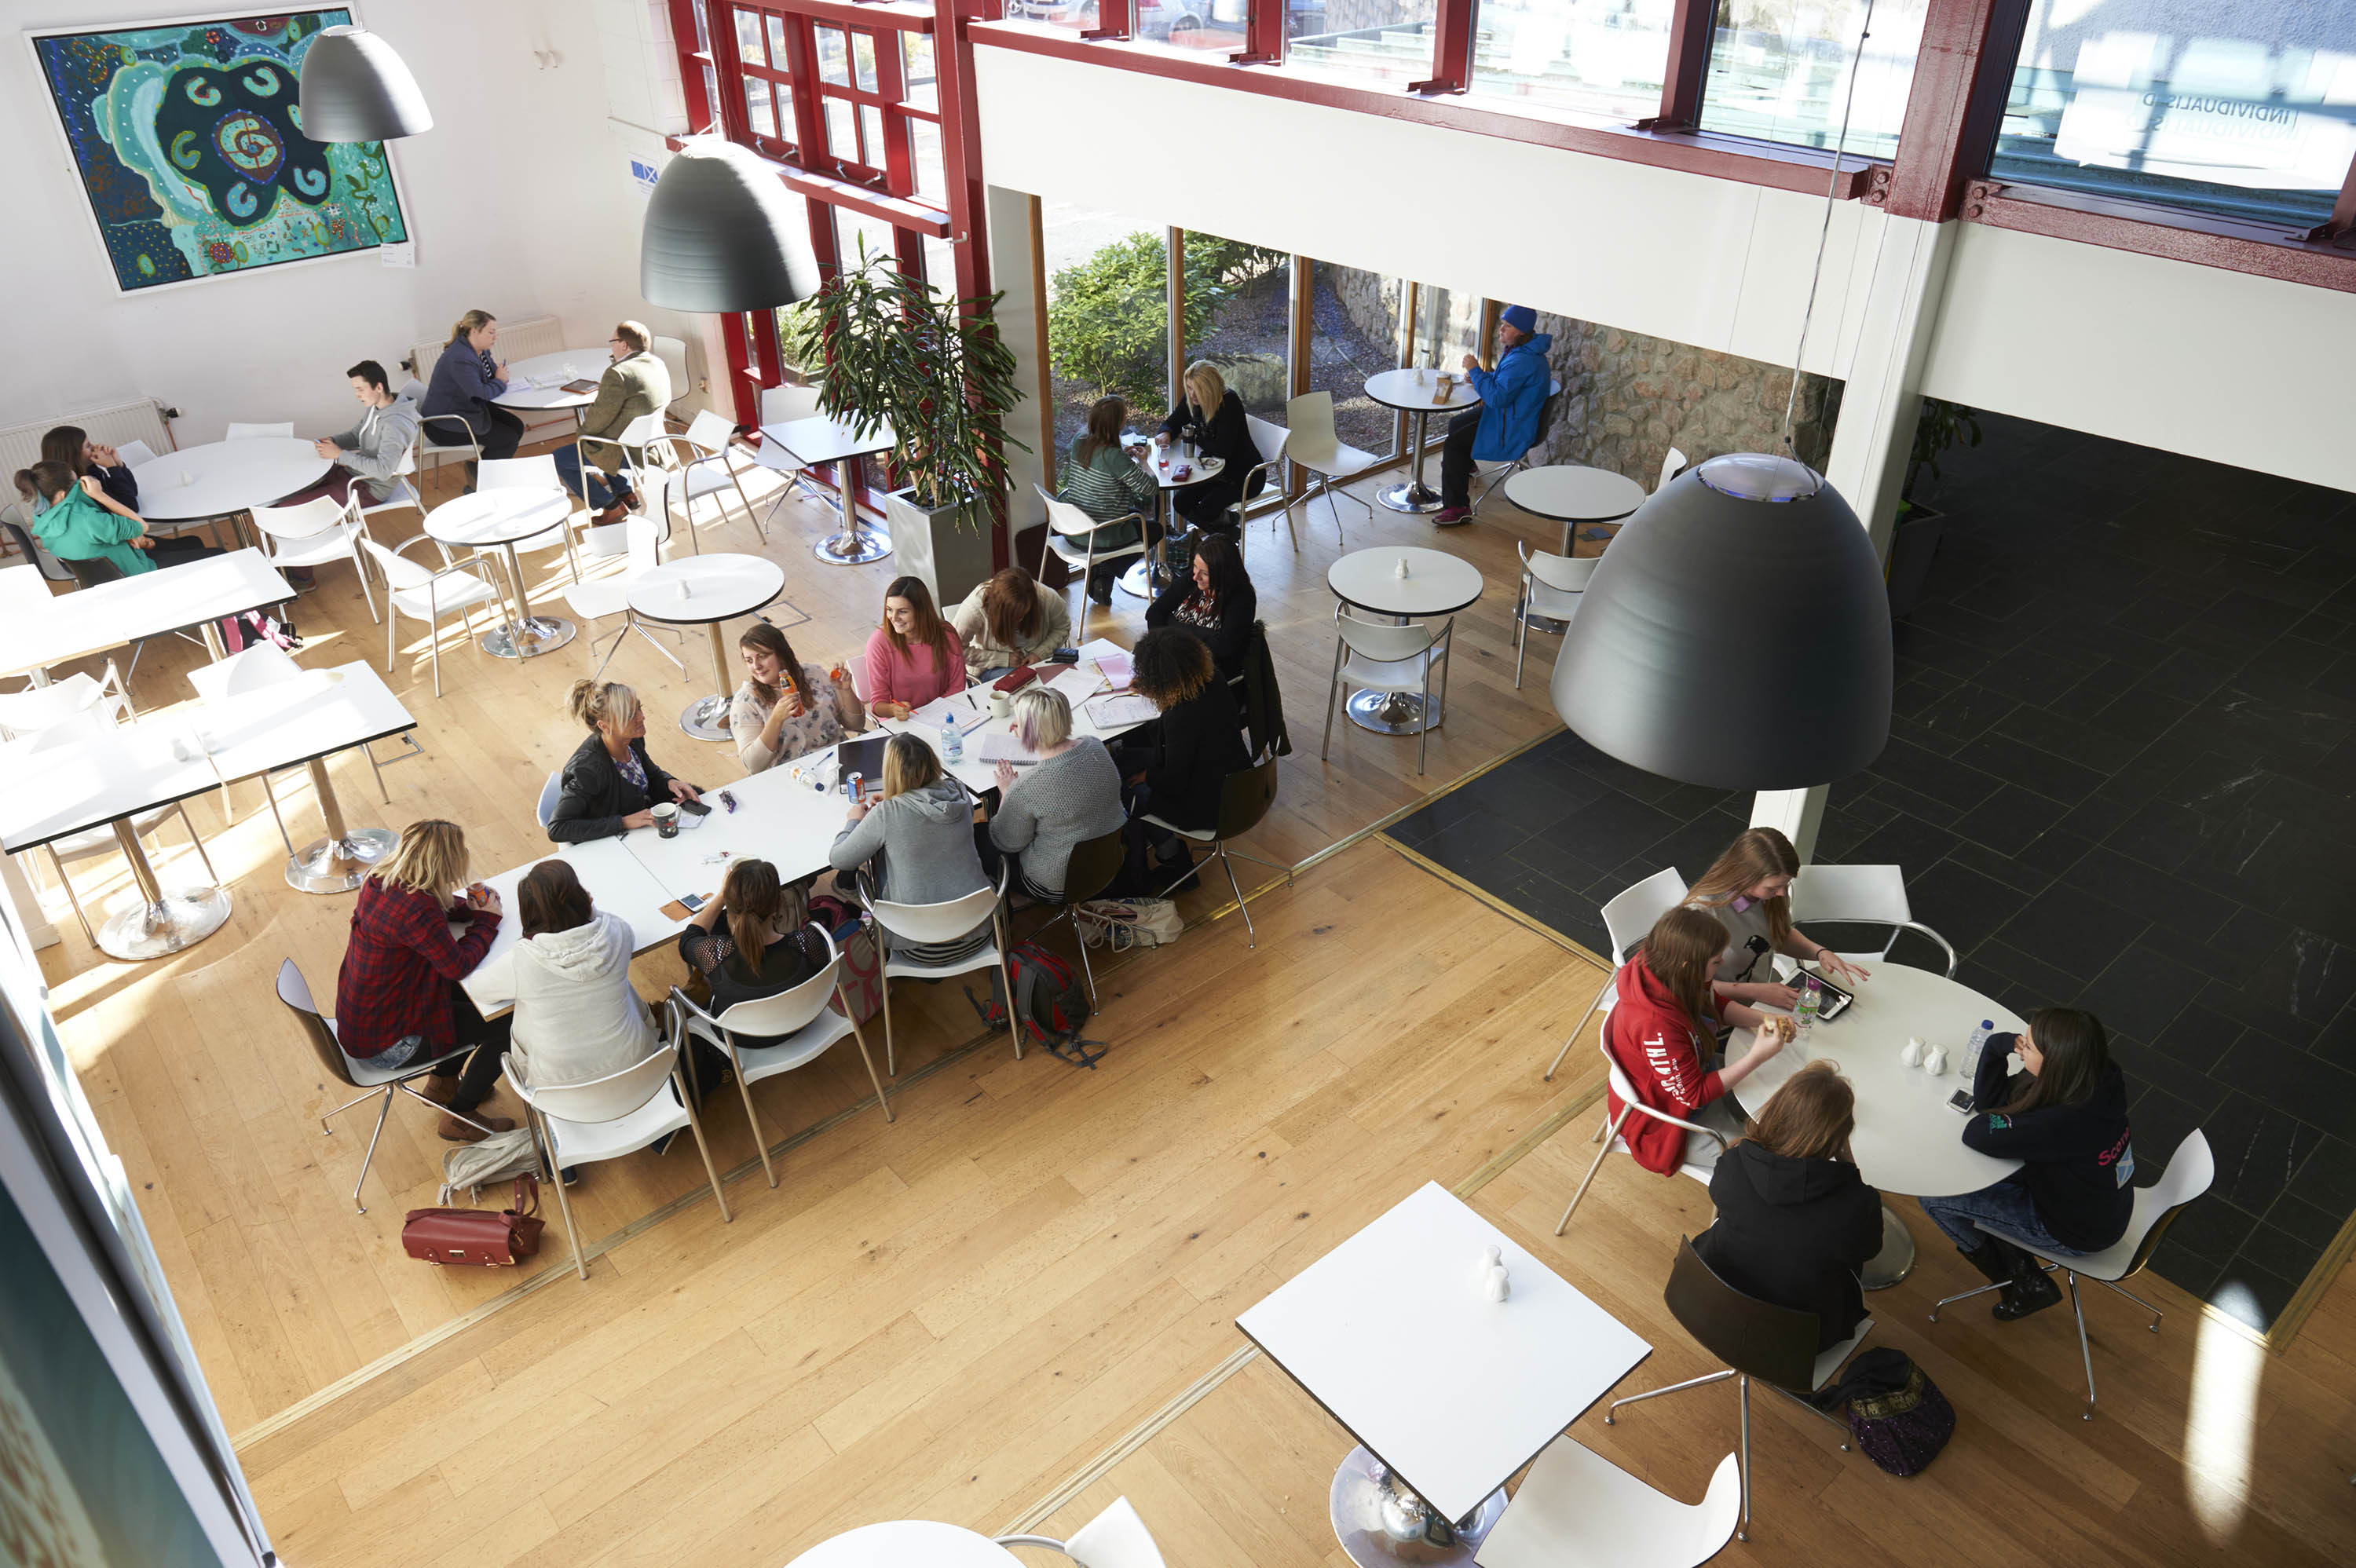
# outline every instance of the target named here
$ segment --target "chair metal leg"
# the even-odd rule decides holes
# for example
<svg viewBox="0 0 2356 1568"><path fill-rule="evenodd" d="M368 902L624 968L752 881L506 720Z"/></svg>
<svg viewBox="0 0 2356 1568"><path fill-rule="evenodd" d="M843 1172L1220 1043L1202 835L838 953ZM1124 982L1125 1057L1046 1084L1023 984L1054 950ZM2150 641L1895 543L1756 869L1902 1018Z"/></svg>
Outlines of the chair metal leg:
<svg viewBox="0 0 2356 1568"><path fill-rule="evenodd" d="M85 933L86 941L94 950L97 946L95 934L73 889L61 859L53 848L47 847L54 870Z"/></svg>
<svg viewBox="0 0 2356 1568"><path fill-rule="evenodd" d="M1237 905L1238 912L1245 918L1248 933L1248 947L1256 949L1256 931L1252 923L1246 900L1235 873L1232 861L1222 846L1215 846L1215 851L1228 877Z"/></svg>
<svg viewBox="0 0 2356 1568"><path fill-rule="evenodd" d="M733 1217L726 1204L721 1182L701 1126L694 1098L686 1089L683 1070L675 1066L672 1081L689 1119L691 1130L694 1136L723 1223L733 1223Z"/></svg>
<svg viewBox="0 0 2356 1568"><path fill-rule="evenodd" d="M1572 1046L1582 1033L1588 1020L1592 1017L1614 982L1614 978L1608 976L1603 986L1600 987L1590 1008L1571 1032L1543 1076L1542 1082L1549 1082Z"/></svg>
<svg viewBox="0 0 2356 1568"><path fill-rule="evenodd" d="M870 1050L864 1039L863 1030L851 1012L848 998L843 997L838 985L837 996L843 1005L845 1017L851 1021L855 1040L875 1091L879 1104L888 1124L896 1119L888 1103L888 1096L882 1078L874 1069Z"/></svg>
<svg viewBox="0 0 2356 1568"><path fill-rule="evenodd" d="M1011 945L1008 930L1002 917L994 918L994 934L998 941L1001 982L1006 1001L1010 1032L1015 1060L1020 1061L1023 1053L1021 1023L1014 1003L1015 992L1012 983L1007 955Z"/></svg>
<svg viewBox="0 0 2356 1568"><path fill-rule="evenodd" d="M1515 674L1514 684L1516 690L1521 688L1528 628L1526 615L1528 579L1526 574L1514 609L1516 652Z"/></svg>
<svg viewBox="0 0 2356 1568"><path fill-rule="evenodd" d="M634 630L651 646L683 674L684 666L680 659L669 650L662 648L659 643L643 624L636 622L634 615L627 624L627 630ZM617 634L616 646L617 651L622 636Z"/></svg>
<svg viewBox="0 0 2356 1568"><path fill-rule="evenodd" d="M572 1249L573 1264L580 1278L585 1283L589 1277L575 1223L565 1190L553 1135L537 1108L528 1106L528 1112L541 1148L549 1183L555 1190L562 1220Z"/></svg>
<svg viewBox="0 0 2356 1568"><path fill-rule="evenodd" d="M2110 1281L2095 1281L2134 1303L2152 1315L2152 1321L2148 1326L2148 1331L2155 1334L2158 1333L2162 1311L2122 1287L2119 1284Z"/></svg>
<svg viewBox="0 0 2356 1568"><path fill-rule="evenodd" d="M1944 1297L1935 1303L1929 1316L1929 1320L1933 1323L1938 1322L1940 1311L1949 1305L1983 1294L2002 1289L2007 1282L1999 1282L1982 1285L1961 1293Z"/></svg>
<svg viewBox="0 0 2356 1568"><path fill-rule="evenodd" d="M886 1029L887 1057L886 1074L896 1078L896 1061L888 973L889 951L880 930L877 933L879 953L879 988L882 994L882 1010Z"/></svg>
<svg viewBox="0 0 2356 1568"><path fill-rule="evenodd" d="M1751 1437L1749 1379L1745 1376L1738 1379L1740 1393L1742 1513L1741 1521L1737 1532L1738 1538L1747 1543L1751 1511Z"/></svg>
<svg viewBox="0 0 2356 1568"><path fill-rule="evenodd" d="M1330 757L1330 742L1334 714L1341 688L1340 676L1346 644L1338 636L1333 674L1329 685L1329 703L1321 749L1321 763Z"/></svg>
<svg viewBox="0 0 2356 1568"><path fill-rule="evenodd" d="M370 764L375 780L383 802L390 805L391 797L382 777L380 765L373 754L372 746L364 743L361 749ZM282 822L282 834L284 829Z"/></svg>
<svg viewBox="0 0 2356 1568"><path fill-rule="evenodd" d="M753 1137L770 1187L775 1190L778 1184L770 1156L766 1136L751 1097L744 1069L732 1036L726 1038L728 1051ZM688 1040L681 1040L680 1049L689 1049Z"/></svg>
<svg viewBox="0 0 2356 1568"><path fill-rule="evenodd" d="M1085 983L1091 1010L1098 1010L1100 1007L1087 943L1076 928L1075 932L1076 943L1082 961Z"/></svg>
<svg viewBox="0 0 2356 1568"><path fill-rule="evenodd" d="M368 1100L380 1092L389 1093L389 1085L382 1091L372 1089L322 1115L320 1118L324 1136L333 1136L329 1118Z"/></svg>
<svg viewBox="0 0 2356 1568"><path fill-rule="evenodd" d="M182 821L184 827L205 866L208 876L215 886L219 885L220 880L211 862L208 852L187 813L184 805L176 805L175 809Z"/></svg>
<svg viewBox="0 0 2356 1568"><path fill-rule="evenodd" d="M2075 1318L2087 1384L2086 1409L2082 1413L2082 1420L2091 1422L2094 1418L2096 1401L2096 1391L2090 1348L2075 1272L2065 1268L2062 1271L2068 1283L2070 1297Z"/></svg>
<svg viewBox="0 0 2356 1568"><path fill-rule="evenodd" d="M1601 1164L1608 1156L1632 1107L1623 1104L1619 1115L1609 1120L1606 1136L1593 1163L1563 1213L1554 1233L1560 1237L1573 1212L1599 1171Z"/></svg>
<svg viewBox="0 0 2356 1568"><path fill-rule="evenodd" d="M380 1110L363 1161L352 1192L352 1199L357 1211L362 1214L367 1212L365 1206L359 1200L359 1195L394 1097L391 1086L387 1085L383 1093Z"/></svg>
<svg viewBox="0 0 2356 1568"><path fill-rule="evenodd" d="M1607 1408L1604 1419L1606 1424L1616 1424L1616 1412L1621 1406L1650 1400L1680 1392L1718 1383L1731 1379L1739 1379L1742 1375L1731 1369L1723 1370L1661 1388L1612 1401Z"/></svg>

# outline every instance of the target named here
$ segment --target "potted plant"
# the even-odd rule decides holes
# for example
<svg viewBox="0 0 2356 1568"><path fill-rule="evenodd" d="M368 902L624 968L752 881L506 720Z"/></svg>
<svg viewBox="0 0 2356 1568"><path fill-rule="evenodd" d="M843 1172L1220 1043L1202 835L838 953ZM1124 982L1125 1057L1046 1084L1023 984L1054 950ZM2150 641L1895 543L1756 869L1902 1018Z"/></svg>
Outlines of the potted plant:
<svg viewBox="0 0 2356 1568"><path fill-rule="evenodd" d="M1959 443L1976 448L1983 438L1976 410L1944 400L1925 397L1914 432L1893 531L1887 572L1891 613L1895 618L1910 613L1917 603L1944 531L1944 514L1913 499L1918 480L1926 467L1933 479L1942 476L1937 459Z"/></svg>
<svg viewBox="0 0 2356 1568"><path fill-rule="evenodd" d="M991 312L1001 296L958 302L902 274L890 255L867 255L862 241L860 263L842 270L809 301L806 315L825 354L821 411L850 424L888 423L897 440L890 465L905 483L887 496L888 524L902 569L926 581L944 613L993 571L991 538L1008 486L1002 445L1029 450L1005 433L1004 417L1020 400L1015 357L998 336Z"/></svg>

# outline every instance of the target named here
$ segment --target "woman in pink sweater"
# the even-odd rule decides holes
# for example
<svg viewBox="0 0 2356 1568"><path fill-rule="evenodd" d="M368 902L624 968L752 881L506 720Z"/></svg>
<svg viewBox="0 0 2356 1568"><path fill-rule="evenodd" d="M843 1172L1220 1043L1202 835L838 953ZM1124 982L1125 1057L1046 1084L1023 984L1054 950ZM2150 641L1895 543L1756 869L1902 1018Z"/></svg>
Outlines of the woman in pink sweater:
<svg viewBox="0 0 2356 1568"><path fill-rule="evenodd" d="M923 581L905 575L888 585L884 619L866 645L864 663L870 712L905 720L915 709L947 693L962 689L966 681L964 649L956 631L939 615Z"/></svg>

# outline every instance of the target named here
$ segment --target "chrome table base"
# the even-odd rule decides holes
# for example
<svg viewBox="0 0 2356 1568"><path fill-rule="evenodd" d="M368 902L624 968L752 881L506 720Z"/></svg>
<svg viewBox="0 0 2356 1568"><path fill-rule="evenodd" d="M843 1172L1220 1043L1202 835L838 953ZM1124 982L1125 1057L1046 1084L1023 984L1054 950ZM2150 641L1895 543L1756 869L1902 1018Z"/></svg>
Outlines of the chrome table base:
<svg viewBox="0 0 2356 1568"><path fill-rule="evenodd" d="M1399 1568L1399 1564L1472 1565L1475 1552L1504 1513L1507 1499L1502 1488L1483 1500L1467 1519L1452 1521L1439 1518L1426 1503L1362 1446L1352 1449L1336 1472L1329 1496L1330 1516L1341 1547L1359 1568Z"/></svg>

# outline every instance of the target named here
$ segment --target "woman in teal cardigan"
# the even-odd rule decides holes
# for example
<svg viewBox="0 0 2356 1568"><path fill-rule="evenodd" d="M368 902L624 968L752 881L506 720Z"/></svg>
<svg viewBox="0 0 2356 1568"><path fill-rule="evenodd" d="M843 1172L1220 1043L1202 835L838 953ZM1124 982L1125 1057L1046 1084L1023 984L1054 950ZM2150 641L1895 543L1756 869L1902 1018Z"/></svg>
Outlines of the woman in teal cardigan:
<svg viewBox="0 0 2356 1568"><path fill-rule="evenodd" d="M17 476L19 489L32 489L49 503L32 521L32 531L56 557L68 561L105 560L127 577L222 553L192 539L149 539L143 519L107 495L96 478L77 475L64 463L42 462Z"/></svg>

